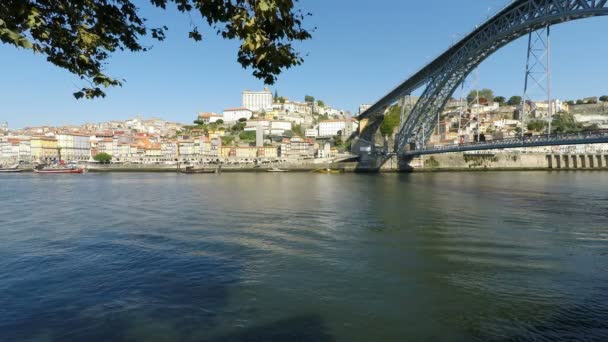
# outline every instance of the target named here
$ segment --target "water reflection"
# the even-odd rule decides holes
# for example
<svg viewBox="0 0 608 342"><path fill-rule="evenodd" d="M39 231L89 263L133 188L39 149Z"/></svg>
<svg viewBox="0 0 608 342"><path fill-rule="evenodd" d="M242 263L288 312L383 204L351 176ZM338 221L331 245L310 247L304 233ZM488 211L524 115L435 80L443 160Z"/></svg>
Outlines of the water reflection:
<svg viewBox="0 0 608 342"><path fill-rule="evenodd" d="M0 176L0 290L3 294L0 307L0 340L146 341L151 340L184 341L299 340L303 341L362 340L465 340L606 339L608 315L606 197L607 173L546 173L514 172L387 175L235 174L189 177L172 174L89 174L77 177Z"/></svg>

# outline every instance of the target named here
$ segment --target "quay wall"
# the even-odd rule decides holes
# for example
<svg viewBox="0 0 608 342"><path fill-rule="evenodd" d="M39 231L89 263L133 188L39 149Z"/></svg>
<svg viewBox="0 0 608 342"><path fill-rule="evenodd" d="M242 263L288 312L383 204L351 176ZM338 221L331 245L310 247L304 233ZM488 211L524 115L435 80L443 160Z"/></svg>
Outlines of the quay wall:
<svg viewBox="0 0 608 342"><path fill-rule="evenodd" d="M603 169L608 170L608 154L563 154L541 153L499 153L495 154L489 153L470 154L460 153L449 153L445 154L427 155L404 161L398 161L396 157L384 163L380 172L425 172L458 171L527 170L599 170Z"/></svg>

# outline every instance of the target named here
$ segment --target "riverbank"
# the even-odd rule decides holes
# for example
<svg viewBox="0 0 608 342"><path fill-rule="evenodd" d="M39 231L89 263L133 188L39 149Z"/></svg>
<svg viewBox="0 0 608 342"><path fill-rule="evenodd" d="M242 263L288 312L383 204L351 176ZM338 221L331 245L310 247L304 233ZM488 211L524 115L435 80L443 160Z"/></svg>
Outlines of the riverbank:
<svg viewBox="0 0 608 342"><path fill-rule="evenodd" d="M410 160L406 165L402 160L400 164L396 157L390 159L381 167L381 172L454 172L487 171L589 171L608 170L608 154L562 154L540 153L448 153L422 156Z"/></svg>
<svg viewBox="0 0 608 342"><path fill-rule="evenodd" d="M221 170L222 173L237 173L241 172L245 173L268 172L274 167L278 167L279 169L291 172L312 172L318 170L322 170L326 169L337 170L350 173L355 172L357 165L356 163L326 163L320 164L305 163L301 164L284 164L276 166L265 166L256 167L249 165L242 166L238 165L222 165ZM101 173L108 172L178 172L176 166L150 165L141 164L135 165L117 165L111 164L109 165L97 165L86 169L90 172L97 172ZM217 165L209 165L207 169L216 169Z"/></svg>

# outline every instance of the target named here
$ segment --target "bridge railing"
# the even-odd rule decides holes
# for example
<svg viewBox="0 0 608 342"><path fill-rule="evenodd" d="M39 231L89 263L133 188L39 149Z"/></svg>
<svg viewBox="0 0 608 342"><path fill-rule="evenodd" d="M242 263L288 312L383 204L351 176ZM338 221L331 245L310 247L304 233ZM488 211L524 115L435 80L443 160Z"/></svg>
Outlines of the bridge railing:
<svg viewBox="0 0 608 342"><path fill-rule="evenodd" d="M608 142L608 132L600 131L602 132L591 132L569 133L536 135L523 137L491 140L483 142L479 142L463 143L451 145L442 145L401 152L402 155L416 155L467 151L512 148L533 147L562 145L592 143L597 143Z"/></svg>

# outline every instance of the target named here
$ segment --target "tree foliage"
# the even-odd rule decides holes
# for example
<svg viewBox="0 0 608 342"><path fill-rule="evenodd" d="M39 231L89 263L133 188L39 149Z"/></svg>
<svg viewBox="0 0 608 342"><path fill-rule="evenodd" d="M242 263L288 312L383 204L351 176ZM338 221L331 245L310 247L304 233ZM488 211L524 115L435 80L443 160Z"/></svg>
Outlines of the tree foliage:
<svg viewBox="0 0 608 342"><path fill-rule="evenodd" d="M310 103L314 103L315 99L315 97L310 95L305 95L305 102Z"/></svg>
<svg viewBox="0 0 608 342"><path fill-rule="evenodd" d="M608 102L608 95L603 95L605 96L600 96L599 101L604 102Z"/></svg>
<svg viewBox="0 0 608 342"><path fill-rule="evenodd" d="M583 130L583 125L577 122L572 114L568 113L560 113L553 116L552 127L552 133L574 133L579 132Z"/></svg>
<svg viewBox="0 0 608 342"><path fill-rule="evenodd" d="M511 96L507 103L508 105L512 106L516 106L521 105L522 99L522 97L520 96Z"/></svg>
<svg viewBox="0 0 608 342"><path fill-rule="evenodd" d="M506 101L506 98L502 96L498 96L494 98L494 102L496 102L500 104L500 105L504 105Z"/></svg>
<svg viewBox="0 0 608 342"><path fill-rule="evenodd" d="M547 126L548 125L546 121L542 120L533 120L529 122L528 121L527 128L528 130L538 132L542 132L546 130Z"/></svg>
<svg viewBox="0 0 608 342"><path fill-rule="evenodd" d="M102 163L110 163L111 159L112 161L112 157L110 154L103 152L97 154L92 158L96 161Z"/></svg>
<svg viewBox="0 0 608 342"><path fill-rule="evenodd" d="M239 138L242 140L247 141L255 141L256 139L256 132L254 131L244 131L239 134Z"/></svg>
<svg viewBox="0 0 608 342"><path fill-rule="evenodd" d="M488 101L493 101L495 97L494 94L493 90L485 88L480 90L479 91L479 97L480 99L484 99ZM477 97L477 90L472 90L467 97L468 102L471 103L475 101Z"/></svg>
<svg viewBox="0 0 608 342"><path fill-rule="evenodd" d="M401 107L399 106L394 106L390 108L388 113L384 117L384 119L380 127L380 132L384 137L391 136L394 132L395 128L399 125L400 121L400 117Z"/></svg>
<svg viewBox="0 0 608 342"><path fill-rule="evenodd" d="M232 126L230 130L233 135L236 135L243 131L246 125L246 123L245 122L241 122L239 121Z"/></svg>
<svg viewBox="0 0 608 342"><path fill-rule="evenodd" d="M320 107L325 107L325 105L324 101L320 100L317 100L317 106Z"/></svg>
<svg viewBox="0 0 608 342"><path fill-rule="evenodd" d="M293 133L295 134L303 137L305 135L305 131L302 125L293 125L292 130Z"/></svg>
<svg viewBox="0 0 608 342"><path fill-rule="evenodd" d="M0 5L0 41L44 55L49 62L71 72L90 84L74 94L76 98L92 98L106 96L102 88L121 85L125 81L108 76L103 67L115 51L145 51L150 49L148 38L160 41L165 39L166 26L149 28L134 0L1 0ZM253 75L272 85L283 70L302 63L303 59L293 46L291 42L307 40L311 37L310 32L303 28L303 21L308 14L296 9L294 0L148 0L153 6L165 10L169 4L175 4L178 11L191 15L198 15L224 39L241 41L236 60L245 68L252 68ZM195 41L201 41L203 36L191 19L189 37Z"/></svg>

